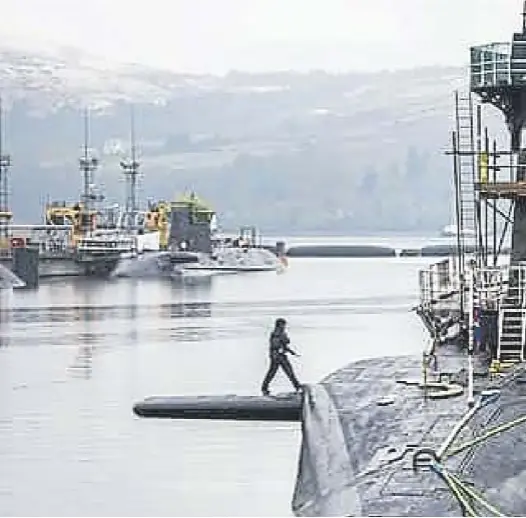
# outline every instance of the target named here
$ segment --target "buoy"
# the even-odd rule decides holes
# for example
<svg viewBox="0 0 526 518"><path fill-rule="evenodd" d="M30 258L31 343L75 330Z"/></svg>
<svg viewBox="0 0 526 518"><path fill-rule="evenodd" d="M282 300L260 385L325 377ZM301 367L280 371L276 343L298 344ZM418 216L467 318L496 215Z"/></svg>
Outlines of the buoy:
<svg viewBox="0 0 526 518"><path fill-rule="evenodd" d="M134 405L133 409L135 414L141 417L152 418L195 419L243 420L262 421L300 421L303 401L302 395L295 393L278 394L270 397L258 395L250 396L239 395L207 396L178 396L150 397Z"/></svg>

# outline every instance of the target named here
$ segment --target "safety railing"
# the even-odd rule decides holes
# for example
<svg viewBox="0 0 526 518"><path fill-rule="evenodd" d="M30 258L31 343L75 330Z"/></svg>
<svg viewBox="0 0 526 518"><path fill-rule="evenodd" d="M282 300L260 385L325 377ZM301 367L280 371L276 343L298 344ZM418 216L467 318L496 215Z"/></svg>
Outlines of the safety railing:
<svg viewBox="0 0 526 518"><path fill-rule="evenodd" d="M419 272L419 286L420 304L425 307L430 305L444 298L456 290L458 290L458 276L456 268L456 260L453 258L448 258L433 264Z"/></svg>

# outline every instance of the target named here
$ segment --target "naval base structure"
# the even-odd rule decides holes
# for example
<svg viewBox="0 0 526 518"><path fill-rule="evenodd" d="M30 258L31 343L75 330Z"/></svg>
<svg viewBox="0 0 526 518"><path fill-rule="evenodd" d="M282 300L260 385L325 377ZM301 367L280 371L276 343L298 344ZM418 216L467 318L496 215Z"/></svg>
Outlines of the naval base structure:
<svg viewBox="0 0 526 518"><path fill-rule="evenodd" d="M521 148L522 129L526 121L526 3L522 31L513 35L512 41L471 48L470 90L455 96L456 127L452 134L452 155L454 170L457 225L457 258L446 259L420 272L420 300L415 310L429 331L430 342L422 358L396 357L358 362L343 369L307 391L303 406L303 440L292 510L298 515L395 516L524 516L526 512L526 426L526 372L525 368L526 326L526 154ZM501 110L510 133L510 147L501 151L483 130L482 108ZM507 234L511 234L510 258L500 256Z"/></svg>
<svg viewBox="0 0 526 518"><path fill-rule="evenodd" d="M420 272L420 300L414 310L429 331L429 343L421 357L391 357L355 362L315 385L306 387L301 407L302 437L298 474L292 504L296 516L526 516L526 288L526 153L521 150L521 133L526 120L526 4L522 31L513 35L511 43L479 46L471 49L470 88L466 94L456 94L456 127L452 134L451 155L454 167L457 226L457 254ZM482 111L497 107L503 114L511 135L509 148L501 151L482 129ZM512 234L510 259L500 256L507 233ZM149 400L154 405L170 405L170 400ZM224 400L225 409L231 409L232 397ZM148 399L137 409L144 411Z"/></svg>

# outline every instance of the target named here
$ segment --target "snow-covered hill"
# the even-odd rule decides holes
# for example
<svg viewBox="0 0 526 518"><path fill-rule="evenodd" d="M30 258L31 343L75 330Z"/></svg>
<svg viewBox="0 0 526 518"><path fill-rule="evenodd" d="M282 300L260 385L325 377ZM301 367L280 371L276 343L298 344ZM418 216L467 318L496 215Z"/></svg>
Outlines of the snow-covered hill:
<svg viewBox="0 0 526 518"><path fill-rule="evenodd" d="M76 162L83 137L82 107L92 108L92 143L103 158L99 177L110 195L117 198L124 192L115 156L125 152L129 136L130 102L135 107L138 142L144 175L143 194L158 197L172 197L178 190L193 187L204 193L233 226L251 221L267 228L326 228L336 224L351 228L397 228L442 227L449 219L450 184L449 161L443 154L452 128L453 90L465 86L465 71L457 68L433 68L334 75L318 71L306 74L285 71L265 74L231 73L221 77L206 75L186 75L134 65L113 63L66 48L34 50L0 47L0 90L7 105L7 143L13 158L13 205L21 219L35 219L44 196L70 197L79 191L80 179ZM498 113L489 111L493 126L501 122Z"/></svg>

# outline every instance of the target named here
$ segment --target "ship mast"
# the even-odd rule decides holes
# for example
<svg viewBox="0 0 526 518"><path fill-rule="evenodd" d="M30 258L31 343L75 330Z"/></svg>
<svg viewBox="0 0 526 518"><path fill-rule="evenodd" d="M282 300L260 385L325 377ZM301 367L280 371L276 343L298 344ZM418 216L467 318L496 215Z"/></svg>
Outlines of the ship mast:
<svg viewBox="0 0 526 518"><path fill-rule="evenodd" d="M83 237L89 237L91 233L92 229L91 219L93 211L93 206L94 194L92 191L94 183L94 173L98 165L98 160L91 153L89 146L89 118L88 109L86 109L84 119L84 151L83 155L79 160L80 170L83 176L83 187L81 215L81 226Z"/></svg>
<svg viewBox="0 0 526 518"><path fill-rule="evenodd" d="M137 183L139 172L140 162L137 160L136 153L135 128L133 107L131 107L130 120L130 136L131 156L122 160L120 164L122 170L125 178L126 184L125 222L126 229L133 233L137 231L137 218L138 214L137 195Z"/></svg>
<svg viewBox="0 0 526 518"><path fill-rule="evenodd" d="M9 208L9 191L8 170L11 164L11 159L10 155L4 153L3 136L3 111L2 100L0 97L0 255L9 255L9 241L11 232L10 224L12 216L12 213Z"/></svg>

